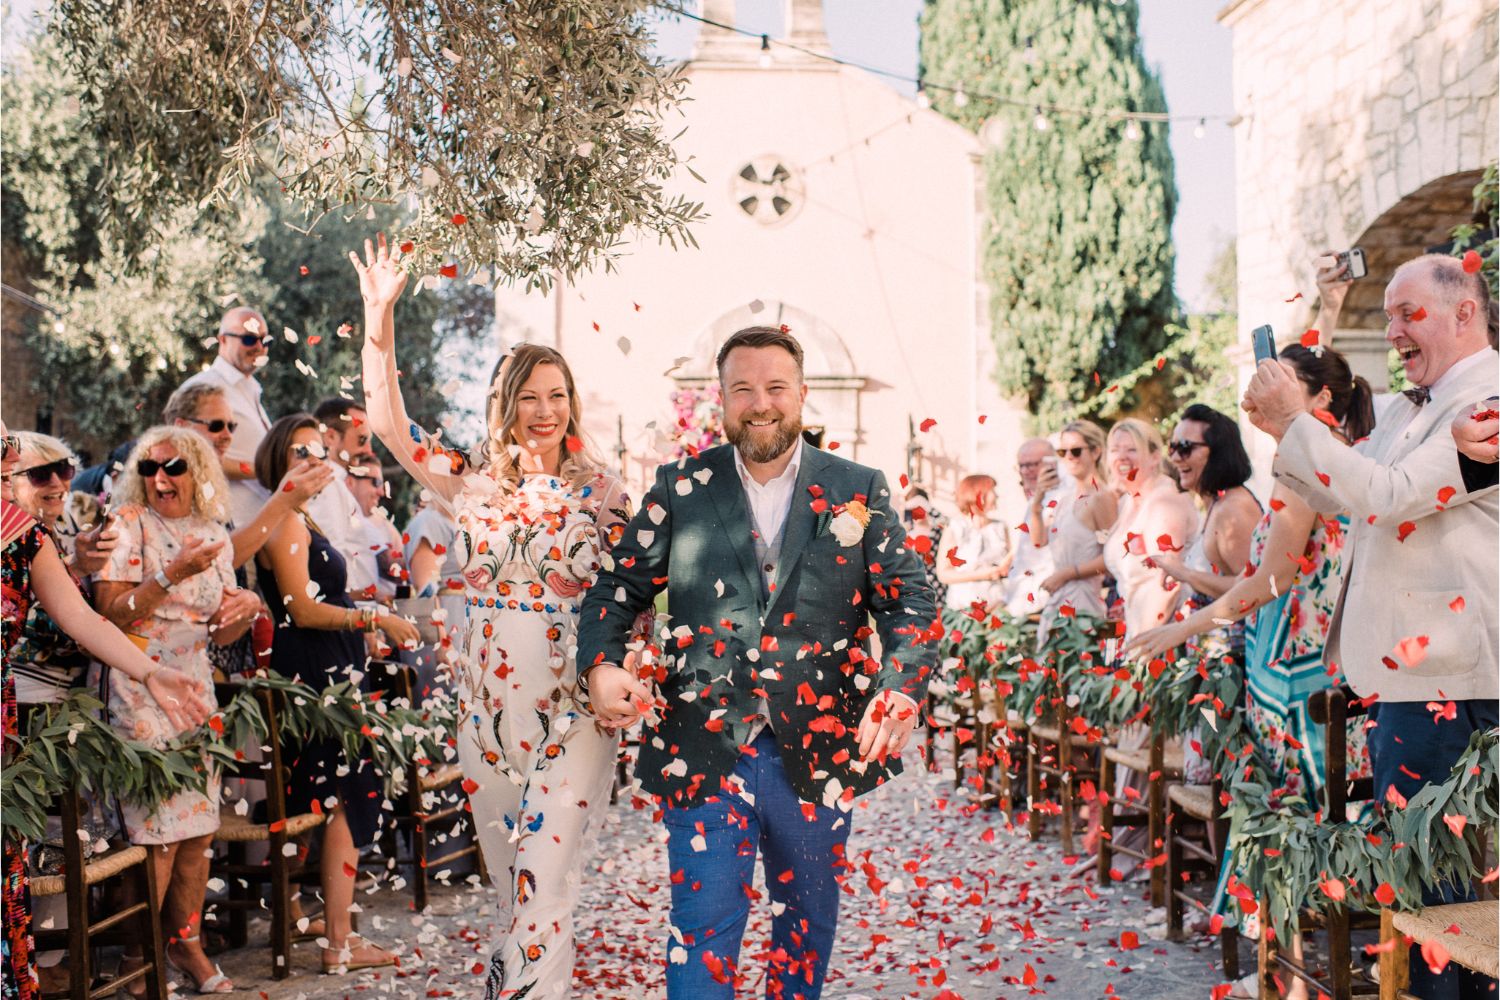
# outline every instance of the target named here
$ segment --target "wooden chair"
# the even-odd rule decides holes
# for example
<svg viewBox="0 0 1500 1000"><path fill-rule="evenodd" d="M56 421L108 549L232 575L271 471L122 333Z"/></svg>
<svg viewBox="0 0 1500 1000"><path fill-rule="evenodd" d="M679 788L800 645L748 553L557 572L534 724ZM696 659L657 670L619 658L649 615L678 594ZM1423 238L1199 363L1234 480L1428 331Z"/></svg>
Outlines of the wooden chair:
<svg viewBox="0 0 1500 1000"><path fill-rule="evenodd" d="M155 869L144 846L127 845L84 859L84 842L74 833L83 827L80 797L76 785L61 796L59 802L64 860L61 874L33 876L29 884L33 898L66 894L68 925L65 929L33 929L37 951L68 949L69 989L44 996L86 1000L110 997L133 981L144 979L148 1000L168 1000L167 978L164 972L162 931L156 908L157 888ZM93 949L106 944L138 944L143 948L143 967L94 986L96 971ZM133 902L109 913L108 894L97 891L107 882L118 879L124 883Z"/></svg>
<svg viewBox="0 0 1500 1000"><path fill-rule="evenodd" d="M1059 835L1065 855L1074 855L1074 832L1076 818L1082 803L1079 787L1083 780L1099 781L1099 772L1094 755L1106 744L1101 740L1092 740L1074 730L1074 716L1068 704L1066 682L1058 682L1054 720L1033 722L1027 733L1027 764L1028 828L1031 840L1039 839L1045 824L1045 806L1054 804L1060 818Z"/></svg>
<svg viewBox="0 0 1500 1000"><path fill-rule="evenodd" d="M211 876L223 879L227 886L227 899L217 900L208 907L228 912L228 938L233 947L244 947L247 942L247 912L262 908L260 886L270 886L272 977L278 980L288 977L293 933L290 911L294 880L317 877L315 869L298 860L296 838L320 826L326 817L312 813L288 815L286 796L288 777L278 718L281 694L260 688L255 694L270 734L267 740L267 761L243 761L224 769L225 784L236 778L265 783L265 822L259 822L228 810L221 811L221 826L213 839L227 845L227 857L211 862ZM267 861L261 864L247 864L247 844L264 843L267 847ZM215 684L219 705L226 705L242 689L236 684Z"/></svg>
<svg viewBox="0 0 1500 1000"><path fill-rule="evenodd" d="M1320 979L1305 960L1300 961L1283 952L1269 937L1263 920L1259 952L1259 970L1262 998L1277 996L1276 974L1279 969L1307 983L1312 995L1325 994L1333 1000L1349 1000L1354 996L1376 996L1380 989L1355 965L1351 945L1351 929L1377 927L1377 918L1362 914L1352 918L1347 907L1330 907L1325 913L1305 912L1299 919L1299 929L1304 935L1321 930L1327 934L1328 977ZM1323 801L1323 816L1343 818L1349 802L1373 799L1373 779L1349 780L1347 772L1347 719L1366 714L1366 708L1347 687L1317 691L1307 699L1311 720L1324 728L1326 750Z"/></svg>
<svg viewBox="0 0 1500 1000"><path fill-rule="evenodd" d="M1169 781L1181 779L1185 755L1179 746L1168 749L1165 734L1153 733L1146 746L1137 750L1126 750L1112 746L1103 750L1099 774L1099 799L1101 829L1098 848L1097 873L1100 885L1110 884L1114 854L1122 854L1148 866L1152 907L1165 905L1167 879L1164 865L1157 862L1165 845L1166 788ZM1114 796L1117 765L1147 775L1147 791L1144 803ZM1141 849L1115 844L1116 827L1137 828L1146 827L1148 841Z"/></svg>
<svg viewBox="0 0 1500 1000"><path fill-rule="evenodd" d="M1428 907L1416 912L1397 912L1383 908L1380 917L1380 938L1382 945L1392 944L1380 954L1379 1000L1413 1000L1413 995L1407 992L1409 981L1409 949L1403 936L1417 946L1434 940L1442 945L1452 963L1495 979L1500 977L1500 901L1492 899Z"/></svg>
<svg viewBox="0 0 1500 1000"><path fill-rule="evenodd" d="M410 865L415 908L420 913L428 907L428 869L472 856L482 879L488 881L477 836L471 837L468 842L435 857L429 855L429 835L436 832L456 833L469 815L467 796L461 789L463 774L458 762L424 765L414 762L407 768L405 793L394 802L395 809L389 829L393 841L401 829L409 832L410 851L403 856L398 849L388 852L396 866ZM394 694L414 708L418 703L415 695L416 669L406 664L392 663L387 666L393 678Z"/></svg>
<svg viewBox="0 0 1500 1000"><path fill-rule="evenodd" d="M1166 862L1164 874L1168 940L1184 940L1184 905L1189 906L1206 916L1211 916L1210 908L1222 866L1229 833L1229 824L1223 813L1223 787L1216 778L1211 785L1172 784L1166 788ZM1219 931L1224 976L1231 981L1238 980L1240 973L1238 948L1240 935L1234 927L1226 925ZM1195 882L1188 880L1195 871L1202 877ZM1196 837L1192 831L1195 825L1201 831ZM1194 889L1207 890L1200 895Z"/></svg>
<svg viewBox="0 0 1500 1000"><path fill-rule="evenodd" d="M981 790L986 802L1005 813L1008 824L1015 807L1016 791L1026 780L1027 751L1030 726L1016 715L1009 715L1005 720L985 727L985 740L981 761L984 765Z"/></svg>

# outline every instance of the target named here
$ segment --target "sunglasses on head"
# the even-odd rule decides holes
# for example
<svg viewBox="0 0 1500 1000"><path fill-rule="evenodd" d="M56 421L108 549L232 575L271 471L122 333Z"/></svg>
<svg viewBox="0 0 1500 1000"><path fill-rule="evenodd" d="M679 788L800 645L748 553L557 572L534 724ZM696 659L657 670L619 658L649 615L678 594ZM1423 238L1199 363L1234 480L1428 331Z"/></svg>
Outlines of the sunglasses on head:
<svg viewBox="0 0 1500 1000"><path fill-rule="evenodd" d="M207 421L189 417L188 421L203 427L211 434L218 434L227 428L232 434L237 430L238 422L233 420L215 419Z"/></svg>
<svg viewBox="0 0 1500 1000"><path fill-rule="evenodd" d="M1180 457L1189 457L1197 447L1208 447L1207 442L1197 441L1174 440L1168 443L1167 448L1168 453Z"/></svg>
<svg viewBox="0 0 1500 1000"><path fill-rule="evenodd" d="M327 451L321 444L300 444L292 446L291 452L299 459L305 460L309 458L315 458L321 460L327 458Z"/></svg>
<svg viewBox="0 0 1500 1000"><path fill-rule="evenodd" d="M41 487L47 485L55 477L65 484L71 482L75 474L75 467L70 459L61 459L53 462L13 471L7 478L24 475L34 487Z"/></svg>
<svg viewBox="0 0 1500 1000"><path fill-rule="evenodd" d="M269 335L232 331L219 331L218 336L238 339L241 344L246 347L252 347L257 345L266 346L270 345L272 339Z"/></svg>
<svg viewBox="0 0 1500 1000"><path fill-rule="evenodd" d="M1082 456L1087 450L1085 447L1079 446L1073 447L1060 447L1056 449L1056 455L1060 458L1071 457L1076 459Z"/></svg>
<svg viewBox="0 0 1500 1000"><path fill-rule="evenodd" d="M179 456L173 459L163 462L151 459L143 459L137 462L137 471L144 478L148 479L154 477L158 471L164 472L170 477L177 477L186 473L189 467L187 461Z"/></svg>

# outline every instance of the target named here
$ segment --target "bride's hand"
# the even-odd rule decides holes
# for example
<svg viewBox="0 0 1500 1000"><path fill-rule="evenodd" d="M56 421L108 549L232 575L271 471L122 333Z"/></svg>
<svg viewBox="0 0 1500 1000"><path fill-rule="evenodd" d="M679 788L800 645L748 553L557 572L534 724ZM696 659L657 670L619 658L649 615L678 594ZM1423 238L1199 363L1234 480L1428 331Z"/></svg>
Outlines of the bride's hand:
<svg viewBox="0 0 1500 1000"><path fill-rule="evenodd" d="M384 234L380 232L374 245L369 239L364 242L365 260L361 261L357 253L351 251L349 257L359 277L362 297L367 306L375 308L385 308L391 305L399 298L408 280L408 274L393 256ZM366 337L378 332L366 329Z"/></svg>

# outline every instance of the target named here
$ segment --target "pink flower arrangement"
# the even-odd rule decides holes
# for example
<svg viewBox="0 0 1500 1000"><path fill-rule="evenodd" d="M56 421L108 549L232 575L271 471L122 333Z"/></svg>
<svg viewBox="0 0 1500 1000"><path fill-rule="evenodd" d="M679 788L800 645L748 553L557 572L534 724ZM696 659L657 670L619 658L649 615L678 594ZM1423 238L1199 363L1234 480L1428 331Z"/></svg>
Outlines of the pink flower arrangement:
<svg viewBox="0 0 1500 1000"><path fill-rule="evenodd" d="M684 388L674 391L671 396L675 422L673 459L691 456L726 441L722 420L722 401L718 383L714 382L703 388Z"/></svg>

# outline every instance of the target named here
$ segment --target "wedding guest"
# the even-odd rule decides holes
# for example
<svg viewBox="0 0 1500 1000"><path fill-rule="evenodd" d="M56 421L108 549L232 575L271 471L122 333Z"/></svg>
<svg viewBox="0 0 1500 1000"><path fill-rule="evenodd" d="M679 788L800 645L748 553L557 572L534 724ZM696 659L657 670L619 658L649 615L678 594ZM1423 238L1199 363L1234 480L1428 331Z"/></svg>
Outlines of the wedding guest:
<svg viewBox="0 0 1500 1000"><path fill-rule="evenodd" d="M1185 555L1166 551L1154 558L1167 575L1191 588L1199 607L1226 592L1247 566L1251 534L1261 515L1260 504L1246 486L1253 470L1235 421L1202 403L1195 403L1186 408L1166 448L1182 489L1193 497L1202 511L1202 528Z"/></svg>
<svg viewBox="0 0 1500 1000"><path fill-rule="evenodd" d="M583 435L580 396L563 355L542 345L521 345L506 365L488 409L487 466L478 474L409 420L397 381L393 309L407 280L381 235L376 246L366 240L364 261L351 253L365 304L363 380L373 430L398 461L459 524L456 544L468 589L468 626L458 673L459 753L481 849L497 890L499 942L490 959L484 997L570 997L575 957L574 919L587 835L601 823L614 773L619 737L584 714L572 649L579 621L579 600L622 533L630 505L621 483L605 472Z"/></svg>
<svg viewBox="0 0 1500 1000"><path fill-rule="evenodd" d="M464 583L455 543L458 526L451 514L435 503L429 502L414 514L403 533L404 555L413 594L420 595L462 592ZM423 496L431 496L424 489Z"/></svg>
<svg viewBox="0 0 1500 1000"><path fill-rule="evenodd" d="M368 451L354 456L346 473L345 482L359 507L360 520L354 527L358 562L361 568L361 577L375 580L374 600L387 603L394 599L397 586L408 583L400 533L391 521L381 503L385 496L383 473L376 456Z"/></svg>
<svg viewBox="0 0 1500 1000"><path fill-rule="evenodd" d="M1117 496L1108 486L1108 476L1103 464L1106 442L1104 430L1089 420L1075 420L1065 425L1059 433L1056 454L1061 467L1044 468L1028 507L1029 538L1049 549L1054 571L1039 584L1047 597L1038 630L1038 647L1045 645L1047 637L1062 608L1069 607L1072 613L1104 618L1106 613L1102 592L1104 566L1103 541L1117 514Z"/></svg>
<svg viewBox="0 0 1500 1000"><path fill-rule="evenodd" d="M3 690L0 718L4 763L8 766L18 745L19 722L10 652L32 604L38 602L65 633L76 640L87 652L147 689L173 735L195 727L210 716L211 704L201 697L196 680L173 668L152 661L116 628L99 616L81 596L47 531L12 502L11 476L19 461L19 442L0 422L0 441L4 441L0 469L0 599L0 686ZM3 845L3 966L0 970L8 997L34 1000L40 993L32 952L32 918L25 842L6 836Z"/></svg>
<svg viewBox="0 0 1500 1000"><path fill-rule="evenodd" d="M1057 459L1052 445L1046 438L1034 438L1022 443L1017 454L1017 467L1026 507L1016 522L1018 533L1004 586L1006 595L1005 608L1012 616L1023 617L1040 612L1046 604L1047 596L1041 583L1054 573L1053 551L1029 536L1030 503L1039 494L1045 503L1057 499L1047 494L1056 488ZM1051 473L1053 486L1040 486L1040 477Z"/></svg>
<svg viewBox="0 0 1500 1000"><path fill-rule="evenodd" d="M1474 492L1487 486L1496 485L1500 468L1497 464L1497 444L1500 440L1500 398L1492 397L1460 412L1450 426L1459 456L1460 473L1467 491Z"/></svg>
<svg viewBox="0 0 1500 1000"><path fill-rule="evenodd" d="M319 525L326 538L345 559L350 593L357 602L377 600L381 585L372 565L361 557L364 533L364 518L349 481L349 467L354 456L368 451L370 446L370 430L366 413L361 405L340 396L319 402L313 414L318 423L323 444L328 460L323 464L333 472L335 481L307 504L307 512Z"/></svg>
<svg viewBox="0 0 1500 1000"><path fill-rule="evenodd" d="M316 690L361 676L367 660L361 633L382 632L393 644L404 646L417 642L417 627L394 614L356 610L348 594L345 561L304 508L277 526L257 557L262 587L277 627L270 667L278 674L305 682ZM380 782L369 761L349 760L337 741L319 740L301 746L289 766L292 775L287 807L297 812L313 811L315 802L328 819L321 828L320 879L323 895L326 944L320 958L325 973L393 965L396 957L352 932L350 916L360 849L374 842L380 823ZM266 487L281 482L293 465L327 460L319 424L310 414L295 413L275 421L256 453L255 470L259 482Z"/></svg>
<svg viewBox="0 0 1500 1000"><path fill-rule="evenodd" d="M1500 725L1496 594L1500 591L1500 564L1495 543L1500 522L1495 486L1468 491L1460 475L1451 428L1452 419L1476 400L1497 395L1499 357L1488 341L1491 293L1485 276L1466 273L1458 259L1433 253L1401 264L1385 289L1386 340L1400 354L1404 375L1416 389L1390 402L1370 438L1348 449L1332 439L1288 365L1263 361L1250 382L1243 405L1255 425L1279 441L1273 474L1321 513L1349 512L1349 544L1358 552L1359 572L1345 568L1338 605L1329 625L1327 660L1340 666L1357 695L1372 699L1368 736L1378 801L1396 809L1428 783L1444 781L1475 731ZM1411 962L1411 992L1431 999L1476 995L1480 986L1451 967L1437 975L1415 954ZM1425 904L1468 897L1469 886L1423 892ZM1434 700L1452 708L1436 714L1425 707Z"/></svg>
<svg viewBox="0 0 1500 1000"><path fill-rule="evenodd" d="M653 709L642 733L637 778L662 806L671 881L672 928L665 947L667 989L670 1000L729 1000L743 979L738 950L750 912L755 859L763 851L772 916L766 995L818 998L833 949L845 851L858 797L896 775L936 661L931 641L937 613L920 563L907 546L882 473L803 445L799 432L806 393L802 346L782 327L751 327L731 335L716 356L729 443L660 467L646 500L584 603L577 636L580 683L605 725L626 726ZM631 619L650 608L668 581L670 622L694 640L661 667L645 666L662 690L656 703L641 686L639 656L629 649ZM867 655L870 633L878 635L881 657ZM975 482L973 500L993 488Z"/></svg>
<svg viewBox="0 0 1500 1000"><path fill-rule="evenodd" d="M947 587L946 608L965 612L977 604L986 615L1003 606L1006 596L1004 580L1013 562L1007 525L993 515L997 504L994 478L983 474L972 474L961 479L954 494L959 514L948 523L937 543L936 576Z"/></svg>
<svg viewBox="0 0 1500 1000"><path fill-rule="evenodd" d="M249 525L271 492L256 481L253 468L254 457L258 446L270 427L270 419L261 403L262 387L257 377L261 368L269 362L270 334L264 315L252 307L242 306L228 310L220 319L217 331L218 354L210 366L187 379L179 389L206 384L223 388L237 426L231 432L231 444L222 457L222 470L229 484L229 502L232 523Z"/></svg>
<svg viewBox="0 0 1500 1000"><path fill-rule="evenodd" d="M226 646L242 636L261 607L258 595L235 585L230 541L225 527L227 487L214 451L199 435L181 428L159 426L142 434L114 490L121 541L95 582L95 605L113 624L145 639L147 655L192 677L202 700L214 705L213 668L206 651L210 643ZM208 777L205 791L184 790L149 811L126 801L120 804L125 830L132 843L150 845L158 895L154 904L171 935L165 954L200 993L230 993L235 986L205 954L198 935L209 873L209 846L218 826L219 776L205 759ZM105 684L111 721L126 737L159 747L176 733L141 683L110 672Z"/></svg>
<svg viewBox="0 0 1500 1000"><path fill-rule="evenodd" d="M79 520L80 504L75 504L68 488L76 467L73 453L63 442L50 436L31 432L17 432L20 454L16 468L8 476L16 505L36 521L48 528L67 569L80 584L106 564L118 540L118 531L93 509L94 524L86 528ZM13 661L17 700L24 704L55 703L86 680L89 657L65 634L38 604L32 606L10 655Z"/></svg>
<svg viewBox="0 0 1500 1000"><path fill-rule="evenodd" d="M902 498L901 513L902 522L913 549L921 559L927 574L927 579L940 606L946 606L946 585L936 578L936 565L940 538L948 523L948 517L932 506L930 495L926 488L916 484L911 484Z"/></svg>
<svg viewBox="0 0 1500 1000"><path fill-rule="evenodd" d="M1245 703L1242 707L1260 755L1283 793L1318 801L1322 791L1326 747L1322 730L1307 717L1307 699L1316 692L1342 685L1342 671L1325 658L1325 638L1339 594L1349 522L1348 514L1319 515L1285 483L1275 483L1268 508L1251 535L1252 572L1237 579L1230 589L1183 620L1147 631L1133 639L1131 654L1146 658L1161 656L1197 635L1220 628L1219 622L1244 620ZM1295 370L1310 409L1326 411L1335 421L1327 432L1344 445L1367 437L1375 425L1371 388L1363 378L1353 375L1345 358L1334 349L1313 350L1296 344L1282 350L1280 357ZM1346 731L1347 770L1351 780L1370 775L1363 717L1351 718ZM1232 846L1221 871L1215 909L1232 918L1234 908L1224 908L1225 888L1236 867ZM1235 995L1253 996L1255 975L1237 985Z"/></svg>
<svg viewBox="0 0 1500 1000"><path fill-rule="evenodd" d="M327 488L335 475L327 463L309 462L289 468L286 478L255 510L249 522L230 521L234 565L237 570L247 565L270 536L271 531L294 511ZM174 391L163 411L163 423L195 430L211 444L222 468L237 467L239 463L229 457L240 424L230 407L228 392L222 385L212 382L189 383Z"/></svg>

